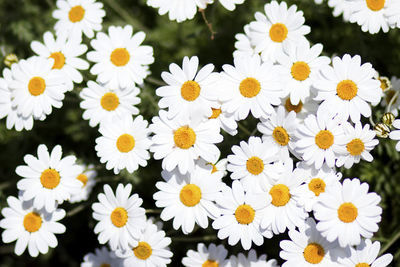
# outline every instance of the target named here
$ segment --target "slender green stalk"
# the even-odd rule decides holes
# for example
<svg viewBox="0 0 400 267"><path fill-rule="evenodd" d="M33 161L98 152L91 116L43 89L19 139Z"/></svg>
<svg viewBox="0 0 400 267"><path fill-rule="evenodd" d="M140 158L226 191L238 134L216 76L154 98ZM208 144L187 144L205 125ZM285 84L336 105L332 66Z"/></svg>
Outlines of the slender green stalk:
<svg viewBox="0 0 400 267"><path fill-rule="evenodd" d="M207 235L209 236L195 237L172 237L172 242L192 242L196 243L197 242L201 242L217 240L217 237L214 235Z"/></svg>
<svg viewBox="0 0 400 267"><path fill-rule="evenodd" d="M133 17L131 15L126 9L121 6L120 7L119 1L115 0L103 0L103 2L116 12L119 15L127 22L133 26L133 27L138 29L142 31L148 32L148 29L141 23Z"/></svg>
<svg viewBox="0 0 400 267"><path fill-rule="evenodd" d="M384 254L388 249L400 239L400 231L398 231L394 237L382 248L379 254L380 255Z"/></svg>

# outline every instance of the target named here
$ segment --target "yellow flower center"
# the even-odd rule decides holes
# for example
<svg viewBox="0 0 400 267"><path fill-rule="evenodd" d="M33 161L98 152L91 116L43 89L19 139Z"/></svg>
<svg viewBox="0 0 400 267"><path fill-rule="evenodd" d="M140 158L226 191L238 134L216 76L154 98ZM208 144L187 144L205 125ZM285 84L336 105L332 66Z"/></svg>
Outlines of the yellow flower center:
<svg viewBox="0 0 400 267"><path fill-rule="evenodd" d="M45 81L43 78L36 76L32 78L31 78L28 84L28 89L31 95L36 96L40 95L45 91L46 85Z"/></svg>
<svg viewBox="0 0 400 267"><path fill-rule="evenodd" d="M113 64L118 67L124 66L128 63L130 59L130 55L126 48L116 48L111 54L110 59Z"/></svg>
<svg viewBox="0 0 400 267"><path fill-rule="evenodd" d="M272 135L274 139L278 144L282 146L286 146L289 142L290 138L286 130L282 127L276 127L273 131Z"/></svg>
<svg viewBox="0 0 400 267"><path fill-rule="evenodd" d="M214 173L218 171L218 170L215 164L209 163L213 166L212 167L211 173Z"/></svg>
<svg viewBox="0 0 400 267"><path fill-rule="evenodd" d="M361 155L365 148L364 144L362 140L358 138L357 138L355 139L354 139L346 145L347 150L352 156L356 156Z"/></svg>
<svg viewBox="0 0 400 267"><path fill-rule="evenodd" d="M120 152L125 153L130 152L135 146L135 140L133 136L129 134L123 134L117 139L116 144L117 148Z"/></svg>
<svg viewBox="0 0 400 267"><path fill-rule="evenodd" d="M385 2L385 0L366 0L366 3L369 9L373 11L378 11L384 8Z"/></svg>
<svg viewBox="0 0 400 267"><path fill-rule="evenodd" d="M292 76L295 80L302 81L306 80L309 76L311 71L309 66L306 62L300 61L298 61L293 64L291 68L291 72Z"/></svg>
<svg viewBox="0 0 400 267"><path fill-rule="evenodd" d="M112 111L116 109L119 105L120 104L118 96L114 93L113 92L109 92L105 94L101 97L100 103L102 107L102 108L108 111Z"/></svg>
<svg viewBox="0 0 400 267"><path fill-rule="evenodd" d="M87 175L86 175L82 173L83 174L79 174L77 177L77 179L83 183L83 186L81 187L85 187L88 181L88 179Z"/></svg>
<svg viewBox="0 0 400 267"><path fill-rule="evenodd" d="M309 190L313 192L316 195L314 196L318 196L322 193L325 192L325 188L326 186L325 181L319 178L314 178L309 182L308 186Z"/></svg>
<svg viewBox="0 0 400 267"><path fill-rule="evenodd" d="M307 246L304 250L303 255L305 260L310 263L312 264L316 264L320 263L323 259L325 254L325 252L322 246L316 243L311 243L307 245Z"/></svg>
<svg viewBox="0 0 400 267"><path fill-rule="evenodd" d="M300 100L299 103L297 105L293 105L291 102L290 98L288 98L285 102L285 108L287 111L288 112L294 111L294 112L298 113L302 110L303 104Z"/></svg>
<svg viewBox="0 0 400 267"><path fill-rule="evenodd" d="M200 89L200 85L197 82L193 81L186 81L181 87L181 97L187 101L193 101L197 99L199 97L201 88Z"/></svg>
<svg viewBox="0 0 400 267"><path fill-rule="evenodd" d="M359 263L354 266L356 267L370 267L370 265L366 263Z"/></svg>
<svg viewBox="0 0 400 267"><path fill-rule="evenodd" d="M215 119L219 117L222 112L221 109L218 109L212 108L212 115L208 118L211 119Z"/></svg>
<svg viewBox="0 0 400 267"><path fill-rule="evenodd" d="M111 221L113 225L119 228L125 226L127 222L128 218L128 212L122 207L116 207L112 212L110 216Z"/></svg>
<svg viewBox="0 0 400 267"><path fill-rule="evenodd" d="M53 189L59 185L60 181L60 176L58 172L54 169L47 169L42 172L40 177L40 181L43 187L49 189Z"/></svg>
<svg viewBox="0 0 400 267"><path fill-rule="evenodd" d="M217 267L219 266L218 262L217 262L213 260L209 260L205 261L202 265L202 267Z"/></svg>
<svg viewBox="0 0 400 267"><path fill-rule="evenodd" d="M246 167L248 172L254 175L257 175L263 172L264 168L264 164L262 160L258 157L254 156L250 158L249 158L246 163Z"/></svg>
<svg viewBox="0 0 400 267"><path fill-rule="evenodd" d="M287 37L288 31L287 27L284 24L280 23L276 23L271 26L269 33L271 40L275 42L283 42Z"/></svg>
<svg viewBox="0 0 400 267"><path fill-rule="evenodd" d="M323 149L327 149L333 145L334 141L334 137L332 133L328 130L321 130L315 137L315 142L319 148Z"/></svg>
<svg viewBox="0 0 400 267"><path fill-rule="evenodd" d="M200 202L201 198L201 190L197 185L193 184L187 184L181 189L180 194L180 199L183 204L188 207L192 207L196 205Z"/></svg>
<svg viewBox="0 0 400 267"><path fill-rule="evenodd" d="M84 17L85 13L85 9L80 5L78 5L71 8L68 15L69 19L72 23L75 23L81 21Z"/></svg>
<svg viewBox="0 0 400 267"><path fill-rule="evenodd" d="M343 100L350 100L354 98L357 94L358 90L357 86L353 81L349 80L342 80L337 86L337 95Z"/></svg>
<svg viewBox="0 0 400 267"><path fill-rule="evenodd" d="M144 241L140 242L139 242L138 246L134 248L133 247L134 254L138 259L145 260L149 258L152 254L152 249L150 245L146 242L142 242Z"/></svg>
<svg viewBox="0 0 400 267"><path fill-rule="evenodd" d="M48 57L54 59L54 63L52 68L55 69L62 69L65 64L65 57L63 53L59 52L54 52Z"/></svg>
<svg viewBox="0 0 400 267"><path fill-rule="evenodd" d="M196 135L194 131L190 127L186 126L182 126L174 132L174 141L176 146L182 149L188 149L194 145L196 140Z"/></svg>
<svg viewBox="0 0 400 267"><path fill-rule="evenodd" d="M386 77L380 77L382 76L378 77L378 81L379 80L381 84L380 87L382 90L383 91L387 90L391 85L391 84L388 78Z"/></svg>
<svg viewBox="0 0 400 267"><path fill-rule="evenodd" d="M102 263L99 267L111 267L111 265L106 263Z"/></svg>
<svg viewBox="0 0 400 267"><path fill-rule="evenodd" d="M271 203L275 206L278 207L285 206L289 201L291 197L289 188L286 185L282 184L278 184L276 185L275 185L270 189L269 194L271 195L272 199Z"/></svg>
<svg viewBox="0 0 400 267"><path fill-rule="evenodd" d="M261 87L260 83L257 79L253 78L247 78L243 80L242 80L239 87L240 92L244 97L251 98L257 96L261 89Z"/></svg>
<svg viewBox="0 0 400 267"><path fill-rule="evenodd" d="M346 202L341 205L338 210L338 216L341 221L345 223L350 223L357 219L358 213L358 209L352 203L348 202Z"/></svg>
<svg viewBox="0 0 400 267"><path fill-rule="evenodd" d="M42 219L40 215L38 213L34 212L27 213L24 217L23 223L25 230L31 233L38 231L41 227L42 223Z"/></svg>
<svg viewBox="0 0 400 267"><path fill-rule="evenodd" d="M255 215L255 211L251 206L246 204L241 204L243 205L238 206L235 212L235 217L238 223L243 224L248 224L252 222L253 222Z"/></svg>

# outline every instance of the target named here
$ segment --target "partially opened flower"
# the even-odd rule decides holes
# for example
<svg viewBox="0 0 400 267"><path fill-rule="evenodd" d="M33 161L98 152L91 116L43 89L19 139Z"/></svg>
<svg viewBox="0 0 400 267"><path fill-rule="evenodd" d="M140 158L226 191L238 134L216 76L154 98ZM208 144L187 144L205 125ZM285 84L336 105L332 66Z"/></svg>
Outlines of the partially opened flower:
<svg viewBox="0 0 400 267"><path fill-rule="evenodd" d="M242 253L237 254L239 255L232 255L229 259L229 261L227 267L279 267L276 260L275 259L271 259L267 261L267 255L263 254L258 257L256 251L252 248L249 252L247 257Z"/></svg>
<svg viewBox="0 0 400 267"><path fill-rule="evenodd" d="M187 267L203 267L207 266L212 267L216 266L219 267L226 267L228 263L227 256L228 252L226 248L222 245L218 245L218 246L212 243L207 247L204 243L198 243L196 251L192 250L188 250L186 256L182 260L182 264Z"/></svg>
<svg viewBox="0 0 400 267"><path fill-rule="evenodd" d="M81 264L81 267L120 267L121 261L121 259L117 257L116 256L114 252L110 251L107 247L104 246L100 248L96 248L94 253L89 253L84 256L84 260Z"/></svg>

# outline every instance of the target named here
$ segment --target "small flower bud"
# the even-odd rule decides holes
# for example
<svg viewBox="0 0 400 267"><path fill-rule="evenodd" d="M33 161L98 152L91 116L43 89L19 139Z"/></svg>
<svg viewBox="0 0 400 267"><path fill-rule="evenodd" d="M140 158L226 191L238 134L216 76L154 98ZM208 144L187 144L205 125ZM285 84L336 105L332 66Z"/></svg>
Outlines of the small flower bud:
<svg viewBox="0 0 400 267"><path fill-rule="evenodd" d="M386 125L383 123L379 123L375 125L374 129L377 136L381 138L386 138L388 137L390 132L390 128Z"/></svg>
<svg viewBox="0 0 400 267"><path fill-rule="evenodd" d="M382 122L386 125L390 127L391 127L393 122L395 119L395 118L394 114L393 114L389 112L388 112L384 114L382 118Z"/></svg>
<svg viewBox="0 0 400 267"><path fill-rule="evenodd" d="M387 78L389 77L381 76L379 76L378 79L381 83L381 86L380 86L383 92L390 90L392 87L391 81Z"/></svg>
<svg viewBox="0 0 400 267"><path fill-rule="evenodd" d="M19 61L17 56L14 54L9 54L5 57L4 62L4 63L7 67L11 67L11 65L18 62Z"/></svg>

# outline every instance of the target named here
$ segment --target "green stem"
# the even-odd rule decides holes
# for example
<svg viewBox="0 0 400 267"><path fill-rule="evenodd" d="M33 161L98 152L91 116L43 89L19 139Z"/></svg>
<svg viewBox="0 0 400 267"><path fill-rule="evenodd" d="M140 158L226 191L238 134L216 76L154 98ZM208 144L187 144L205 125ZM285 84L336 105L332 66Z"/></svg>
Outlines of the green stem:
<svg viewBox="0 0 400 267"><path fill-rule="evenodd" d="M161 210L159 209L147 209L145 210L146 214L160 214L161 212Z"/></svg>
<svg viewBox="0 0 400 267"><path fill-rule="evenodd" d="M87 207L87 204L82 204L74 208L68 212L67 213L65 217L71 217L77 214L83 210Z"/></svg>
<svg viewBox="0 0 400 267"><path fill-rule="evenodd" d="M251 133L245 126L238 122L238 127L249 136L251 136Z"/></svg>
<svg viewBox="0 0 400 267"><path fill-rule="evenodd" d="M380 255L384 254L390 247L400 239L400 230L381 250L379 254Z"/></svg>
<svg viewBox="0 0 400 267"><path fill-rule="evenodd" d="M194 242L210 241L217 240L217 237L214 235L207 235L209 236L197 237L172 237L172 242Z"/></svg>
<svg viewBox="0 0 400 267"><path fill-rule="evenodd" d="M165 86L166 84L162 81L158 79L151 77L147 77L145 80L150 83L154 85L161 86Z"/></svg>
<svg viewBox="0 0 400 267"><path fill-rule="evenodd" d="M130 24L135 28L139 29L139 30L147 32L148 30L146 27L137 20L132 17L126 9L119 5L119 2L121 1L111 0L103 0L104 4L105 3L118 14L127 22Z"/></svg>
<svg viewBox="0 0 400 267"><path fill-rule="evenodd" d="M399 90L398 92L397 90L391 99L386 109L386 112L390 112L390 109L393 104L397 98L399 94Z"/></svg>

